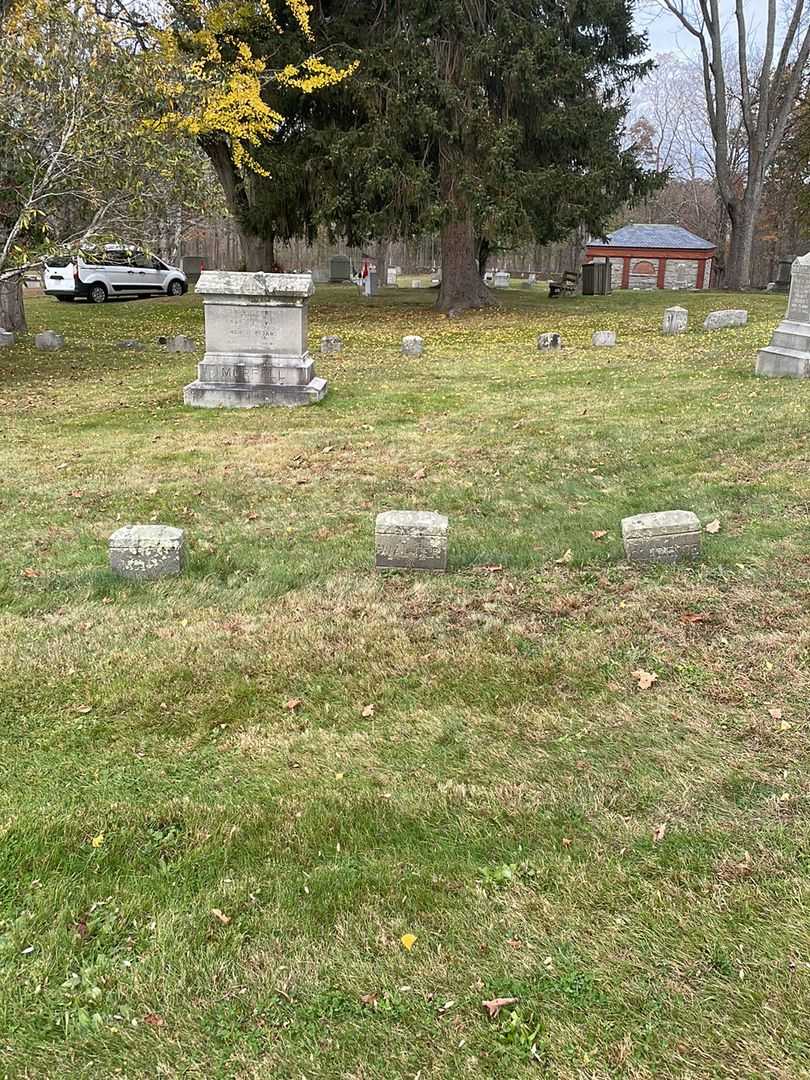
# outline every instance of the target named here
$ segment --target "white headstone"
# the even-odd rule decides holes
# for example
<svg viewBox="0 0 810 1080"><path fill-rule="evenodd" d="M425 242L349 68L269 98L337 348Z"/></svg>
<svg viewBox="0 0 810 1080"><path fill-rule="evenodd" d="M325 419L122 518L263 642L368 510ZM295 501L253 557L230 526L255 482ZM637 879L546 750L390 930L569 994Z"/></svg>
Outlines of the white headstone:
<svg viewBox="0 0 810 1080"><path fill-rule="evenodd" d="M375 525L375 560L377 569L402 569L444 571L447 565L448 527L448 518L432 511L388 511L377 515Z"/></svg>
<svg viewBox="0 0 810 1080"><path fill-rule="evenodd" d="M315 377L313 359L307 350L308 302L315 289L310 274L241 273L226 271L203 271L195 291L204 297L206 351L198 367L198 379L184 388L185 404L206 407L250 407L272 404L293 406L313 403L323 398L327 389L326 380Z"/></svg>
<svg viewBox="0 0 810 1080"><path fill-rule="evenodd" d="M689 511L676 510L635 515L622 520L621 527L626 557L631 561L644 562L673 563L686 559L694 559L700 555L701 535L700 521L695 514Z"/></svg>
<svg viewBox="0 0 810 1080"><path fill-rule="evenodd" d="M386 282L387 286L397 286L397 281L398 273L397 268L393 267L388 267L386 277Z"/></svg>
<svg viewBox="0 0 810 1080"><path fill-rule="evenodd" d="M724 309L712 312L708 315L704 323L704 329L710 330L746 326L748 318L748 311L741 309Z"/></svg>
<svg viewBox="0 0 810 1080"><path fill-rule="evenodd" d="M418 356L422 354L423 348L423 341L422 337L415 335L410 335L402 337L401 350L402 354L406 356Z"/></svg>
<svg viewBox="0 0 810 1080"><path fill-rule="evenodd" d="M769 345L758 352L756 364L756 375L776 377L810 378L810 253L796 259L792 265L788 309L785 317L778 326Z"/></svg>
<svg viewBox="0 0 810 1080"><path fill-rule="evenodd" d="M662 331L664 335L677 335L686 331L688 323L688 312L686 308L676 306L665 309L662 325Z"/></svg>
<svg viewBox="0 0 810 1080"><path fill-rule="evenodd" d="M15 335L13 332L0 328L0 348L11 347L15 342Z"/></svg>
<svg viewBox="0 0 810 1080"><path fill-rule="evenodd" d="M109 557L111 570L119 576L136 581L146 581L180 574L183 568L185 556L185 537L184 530L167 525L152 524L124 526L109 537Z"/></svg>
<svg viewBox="0 0 810 1080"><path fill-rule="evenodd" d="M510 282L511 276L509 272L499 270L495 272L493 284L495 288L508 288Z"/></svg>
<svg viewBox="0 0 810 1080"><path fill-rule="evenodd" d="M612 347L616 345L616 332L612 331L598 331L593 333L592 338L592 345L595 347Z"/></svg>
<svg viewBox="0 0 810 1080"><path fill-rule="evenodd" d="M537 348L541 351L557 349L563 349L563 344L560 332L547 332L539 335L537 341Z"/></svg>

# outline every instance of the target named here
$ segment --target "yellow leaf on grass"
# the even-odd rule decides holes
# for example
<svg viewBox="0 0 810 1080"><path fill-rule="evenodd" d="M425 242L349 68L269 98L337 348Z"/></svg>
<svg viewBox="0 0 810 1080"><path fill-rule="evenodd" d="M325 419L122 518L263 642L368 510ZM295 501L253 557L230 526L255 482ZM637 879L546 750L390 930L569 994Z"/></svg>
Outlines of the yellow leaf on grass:
<svg viewBox="0 0 810 1080"><path fill-rule="evenodd" d="M92 838L91 843L93 848L97 848L101 847L105 839L104 834L101 833Z"/></svg>
<svg viewBox="0 0 810 1080"><path fill-rule="evenodd" d="M417 939L415 934L410 933L406 933L401 936L400 940L403 947L406 951L411 951Z"/></svg>
<svg viewBox="0 0 810 1080"><path fill-rule="evenodd" d="M632 672L632 676L638 681L638 687L642 690L649 689L658 677L656 673L648 672L642 669L637 669Z"/></svg>
<svg viewBox="0 0 810 1080"><path fill-rule="evenodd" d="M367 704L363 709L361 715L366 718L373 717L375 713L375 708L374 704Z"/></svg>
<svg viewBox="0 0 810 1080"><path fill-rule="evenodd" d="M715 519L710 522L704 527L706 532L712 534L719 533L721 526L719 519Z"/></svg>

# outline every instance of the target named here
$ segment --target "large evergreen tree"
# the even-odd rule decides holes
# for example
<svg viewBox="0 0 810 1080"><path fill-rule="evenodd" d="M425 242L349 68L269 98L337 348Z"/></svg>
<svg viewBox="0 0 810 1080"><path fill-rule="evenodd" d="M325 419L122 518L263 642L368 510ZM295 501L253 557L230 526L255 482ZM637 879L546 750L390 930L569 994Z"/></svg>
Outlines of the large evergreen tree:
<svg viewBox="0 0 810 1080"><path fill-rule="evenodd" d="M315 20L321 48L361 60L354 78L313 98L305 135L295 146L303 169L320 174L313 187L328 221L352 239L400 235L435 226L441 230L442 274L439 307L456 312L492 302L481 280L476 256L480 242L553 241L582 225L598 233L618 205L642 197L657 185L657 177L644 169L633 149L622 146L627 91L648 68L642 57L646 40L632 31L632 0L319 0Z"/></svg>

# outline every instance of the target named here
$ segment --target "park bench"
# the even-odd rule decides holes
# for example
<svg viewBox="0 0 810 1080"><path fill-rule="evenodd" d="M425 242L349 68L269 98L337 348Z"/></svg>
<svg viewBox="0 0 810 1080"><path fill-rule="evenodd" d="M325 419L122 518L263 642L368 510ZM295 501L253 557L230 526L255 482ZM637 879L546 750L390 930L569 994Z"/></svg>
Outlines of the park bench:
<svg viewBox="0 0 810 1080"><path fill-rule="evenodd" d="M573 295L576 291L578 283L579 277L578 273L574 271L564 271L560 281L549 281L549 298L555 298L564 295Z"/></svg>

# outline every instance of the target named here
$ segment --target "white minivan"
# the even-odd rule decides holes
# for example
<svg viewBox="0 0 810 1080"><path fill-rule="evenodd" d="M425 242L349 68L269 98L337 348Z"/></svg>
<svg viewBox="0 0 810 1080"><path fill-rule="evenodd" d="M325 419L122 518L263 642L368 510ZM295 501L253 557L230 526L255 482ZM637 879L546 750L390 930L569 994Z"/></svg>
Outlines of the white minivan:
<svg viewBox="0 0 810 1080"><path fill-rule="evenodd" d="M45 294L65 303L84 298L99 305L112 296L128 297L150 295L181 296L187 289L187 278L183 271L166 263L158 257L139 251L110 247L99 253L83 253L77 256L54 256L46 258L43 280Z"/></svg>

